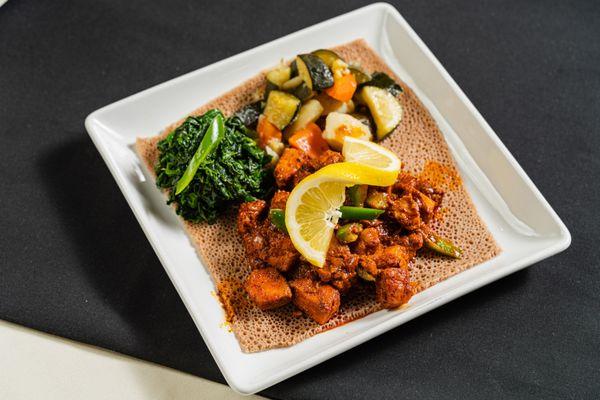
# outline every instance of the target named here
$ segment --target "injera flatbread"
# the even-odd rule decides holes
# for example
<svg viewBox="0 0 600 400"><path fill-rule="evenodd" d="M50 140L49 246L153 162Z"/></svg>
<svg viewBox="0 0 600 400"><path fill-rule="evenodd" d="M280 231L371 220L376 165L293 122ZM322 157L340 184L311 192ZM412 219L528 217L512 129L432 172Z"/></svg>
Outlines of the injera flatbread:
<svg viewBox="0 0 600 400"><path fill-rule="evenodd" d="M213 225L182 221L190 239L213 278L228 314L234 314L231 326L243 351L252 352L293 345L311 336L382 309L375 301L372 293L362 293L343 300L339 313L325 325L319 325L307 317L294 315L292 305L273 311L261 311L250 302L246 295L242 285L250 270L245 259L245 251L240 237L236 230L236 209L232 209ZM451 174L459 176L446 142L432 117L410 88L394 75L379 56L361 39L332 49L347 61L360 64L367 72L384 71L400 83L404 91L399 97L404 110L402 123L382 144L397 153L406 170L419 175L428 161L441 165ZM460 260L435 255L429 252L421 252L411 267L411 277L421 291L449 277L492 258L499 253L500 249L478 215L464 186L459 183L455 188L448 188L442 204L443 217L434 227L440 234L450 239L463 248L464 254ZM242 106L261 97L265 83L265 77L263 72L191 113L198 116L211 108L218 108L229 116ZM137 139L136 148L140 157L152 175L158 159L157 143L184 120L167 127L159 136Z"/></svg>

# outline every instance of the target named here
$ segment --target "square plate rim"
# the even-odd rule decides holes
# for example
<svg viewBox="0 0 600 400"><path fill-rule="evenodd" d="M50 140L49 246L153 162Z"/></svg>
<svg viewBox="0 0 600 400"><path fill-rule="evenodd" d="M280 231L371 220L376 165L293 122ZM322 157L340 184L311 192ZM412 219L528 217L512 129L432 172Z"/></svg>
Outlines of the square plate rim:
<svg viewBox="0 0 600 400"><path fill-rule="evenodd" d="M91 139L105 162L134 215L186 307L202 337L230 387L239 393L246 394L255 393L290 377L371 339L387 331L442 305L481 287L562 251L569 247L571 240L571 234L563 222L513 156L454 80L395 7L385 2L377 2L323 21L236 54L211 64L170 79L99 108L88 115L85 120L85 126ZM207 333L191 311L191 307L175 281L158 245L158 239L144 223L141 216L131 202L124 184L119 178L116 165L95 126L103 113L138 99L196 74L202 74L246 56L250 53L273 46L309 31L316 31L326 24L360 14L372 11L382 11L392 15L406 30L411 38L449 85L456 96L463 102L494 144L506 158L512 168L532 191L540 205L548 212L551 219L559 227L559 234L552 244L516 261L504 268L462 285L454 289L440 298L425 304L406 321L400 321L396 318L391 318L313 356L305 359L296 365L285 368L268 379L248 385L231 375L217 349L213 348Z"/></svg>

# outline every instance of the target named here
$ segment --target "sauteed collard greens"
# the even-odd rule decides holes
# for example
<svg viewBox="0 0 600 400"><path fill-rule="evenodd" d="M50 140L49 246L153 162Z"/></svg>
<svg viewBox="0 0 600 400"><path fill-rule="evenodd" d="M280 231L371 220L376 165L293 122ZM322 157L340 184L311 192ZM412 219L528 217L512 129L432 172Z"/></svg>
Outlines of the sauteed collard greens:
<svg viewBox="0 0 600 400"><path fill-rule="evenodd" d="M249 201L262 197L272 186L271 173L264 167L271 159L247 134L248 130L237 117L224 119L224 130L221 140L199 166L188 185L177 194L175 189L200 145L212 122L218 116L225 118L219 110L211 110L199 117L189 117L163 140L157 145L161 155L155 170L157 175L157 186L170 190L168 204L177 203L177 213L187 220L198 222L214 222L220 212L229 206L232 201Z"/></svg>

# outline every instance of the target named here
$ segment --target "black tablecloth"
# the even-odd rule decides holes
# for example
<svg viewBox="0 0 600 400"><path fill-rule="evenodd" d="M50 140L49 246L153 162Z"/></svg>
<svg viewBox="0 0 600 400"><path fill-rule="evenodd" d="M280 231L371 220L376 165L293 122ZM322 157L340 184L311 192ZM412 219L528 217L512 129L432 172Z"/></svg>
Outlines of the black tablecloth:
<svg viewBox="0 0 600 400"><path fill-rule="evenodd" d="M145 1L10 1L0 8L0 295L0 318L30 327L107 348L223 382L221 374L116 185L84 129L83 120L89 112L135 92L363 5L360 1L329 2L297 1L243 2ZM266 396L289 399L324 398L591 398L600 393L599 211L600 173L600 12L599 2L545 2L397 1L396 6L474 103L572 231L573 243L567 251L466 296L263 392Z"/></svg>

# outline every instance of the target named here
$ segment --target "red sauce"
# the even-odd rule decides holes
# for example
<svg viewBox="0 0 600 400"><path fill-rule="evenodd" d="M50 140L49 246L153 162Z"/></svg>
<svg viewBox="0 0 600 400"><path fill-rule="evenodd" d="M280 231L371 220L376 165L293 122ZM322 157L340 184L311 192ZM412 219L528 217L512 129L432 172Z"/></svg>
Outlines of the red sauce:
<svg viewBox="0 0 600 400"><path fill-rule="evenodd" d="M421 179L426 180L435 187L437 187L449 190L456 190L462 185L462 181L455 168L432 161L427 161L419 177Z"/></svg>
<svg viewBox="0 0 600 400"><path fill-rule="evenodd" d="M225 312L225 324L229 324L233 322L235 315L235 311L233 306L232 301L235 295L237 285L233 282L227 280L223 280L218 284L217 289L217 294Z"/></svg>

